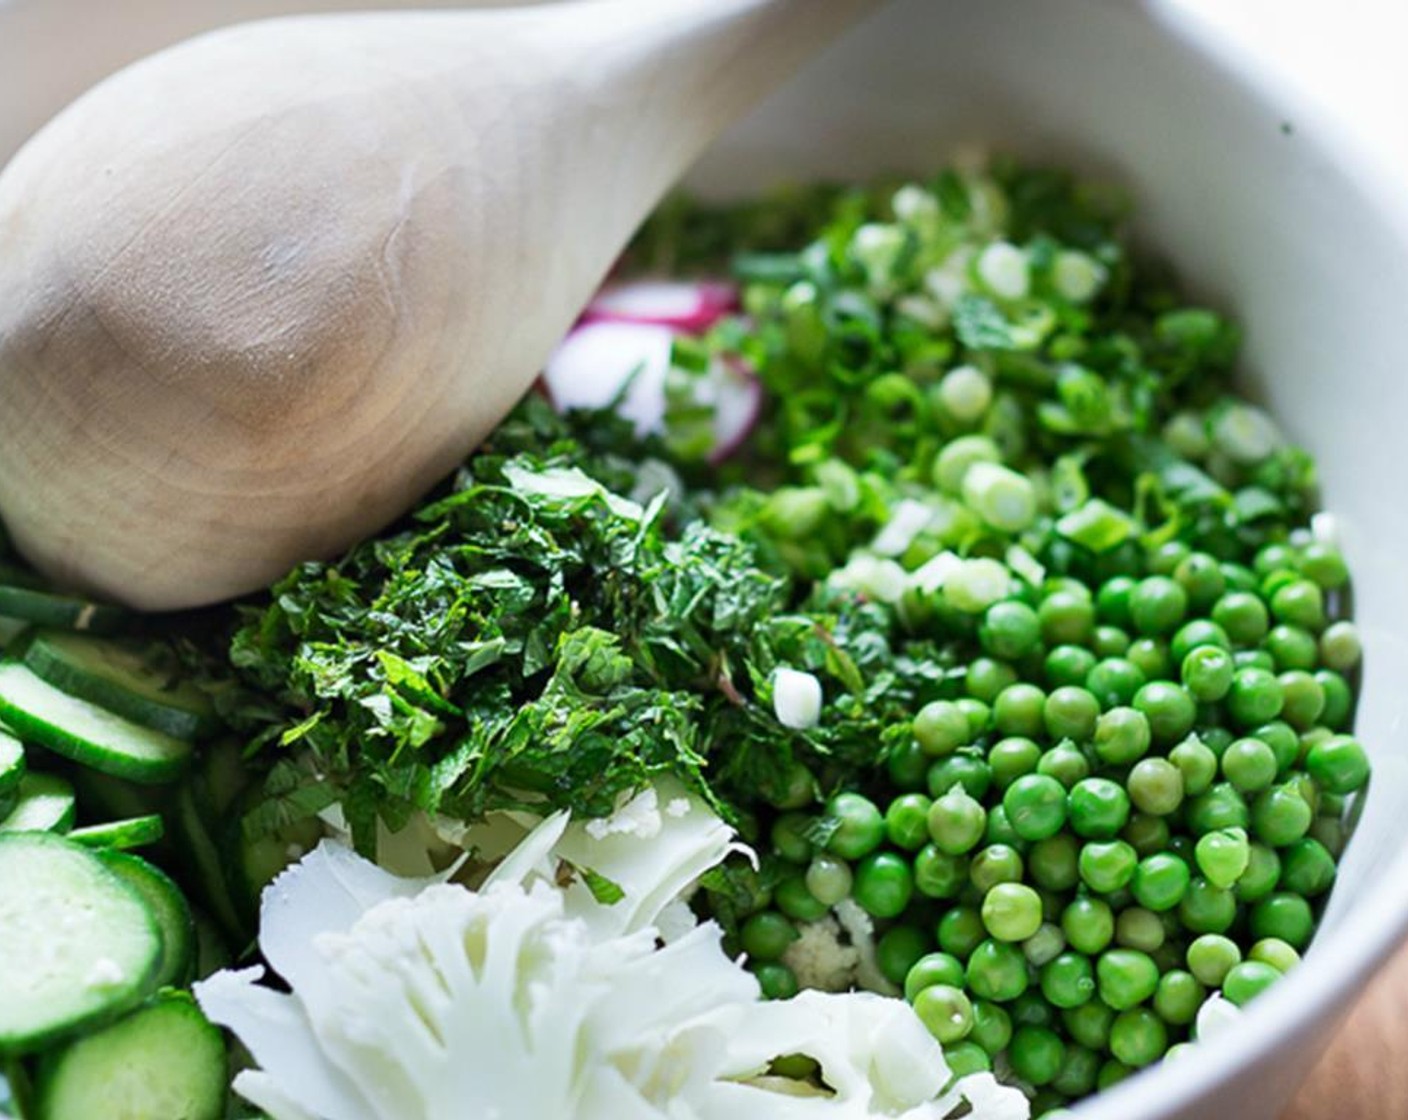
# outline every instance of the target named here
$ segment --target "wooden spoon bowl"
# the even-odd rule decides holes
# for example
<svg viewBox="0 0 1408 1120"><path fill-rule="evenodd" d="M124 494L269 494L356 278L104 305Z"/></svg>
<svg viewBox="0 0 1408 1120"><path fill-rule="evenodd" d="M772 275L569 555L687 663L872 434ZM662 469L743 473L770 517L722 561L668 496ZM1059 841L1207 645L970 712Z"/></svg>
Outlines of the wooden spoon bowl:
<svg viewBox="0 0 1408 1120"><path fill-rule="evenodd" d="M300 17L248 24L194 39L123 70L74 103L31 141L0 175L0 509L21 552L60 581L146 609L191 607L262 587L302 559L330 556L398 516L475 445L521 395L641 220L714 135L878 0L599 0L503 10Z"/></svg>

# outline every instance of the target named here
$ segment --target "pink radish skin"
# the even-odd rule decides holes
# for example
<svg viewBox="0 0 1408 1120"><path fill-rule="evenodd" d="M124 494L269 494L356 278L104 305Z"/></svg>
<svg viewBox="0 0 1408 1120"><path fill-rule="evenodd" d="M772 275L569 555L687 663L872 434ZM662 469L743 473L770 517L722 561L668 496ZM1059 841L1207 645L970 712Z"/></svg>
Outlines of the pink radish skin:
<svg viewBox="0 0 1408 1120"><path fill-rule="evenodd" d="M738 290L730 284L714 281L691 282L650 280L633 282L604 288L585 309L582 319L583 323L602 322L626 322L659 324L687 334L701 333L738 307Z"/></svg>

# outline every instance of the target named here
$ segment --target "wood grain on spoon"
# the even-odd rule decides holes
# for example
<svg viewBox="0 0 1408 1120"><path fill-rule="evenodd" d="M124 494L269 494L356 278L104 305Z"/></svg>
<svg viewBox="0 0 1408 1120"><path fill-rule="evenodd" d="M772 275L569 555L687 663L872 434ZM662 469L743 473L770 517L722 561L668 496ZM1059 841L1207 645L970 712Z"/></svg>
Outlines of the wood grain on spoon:
<svg viewBox="0 0 1408 1120"><path fill-rule="evenodd" d="M598 0L508 10L306 17L251 24L202 37L134 65L81 98L26 146L0 177L0 511L24 554L58 580L149 609L203 604L265 585L299 559L330 555L396 517L486 434L524 390L643 216L720 130L877 0Z"/></svg>

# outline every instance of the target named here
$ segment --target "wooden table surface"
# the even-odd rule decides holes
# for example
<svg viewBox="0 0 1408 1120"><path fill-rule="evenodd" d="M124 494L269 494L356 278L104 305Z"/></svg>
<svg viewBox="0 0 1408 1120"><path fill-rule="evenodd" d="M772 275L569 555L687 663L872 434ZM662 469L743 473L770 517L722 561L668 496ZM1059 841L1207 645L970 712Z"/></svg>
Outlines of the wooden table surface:
<svg viewBox="0 0 1408 1120"><path fill-rule="evenodd" d="M1408 946L1404 947L1375 979L1310 1077L1283 1120L1408 1120Z"/></svg>

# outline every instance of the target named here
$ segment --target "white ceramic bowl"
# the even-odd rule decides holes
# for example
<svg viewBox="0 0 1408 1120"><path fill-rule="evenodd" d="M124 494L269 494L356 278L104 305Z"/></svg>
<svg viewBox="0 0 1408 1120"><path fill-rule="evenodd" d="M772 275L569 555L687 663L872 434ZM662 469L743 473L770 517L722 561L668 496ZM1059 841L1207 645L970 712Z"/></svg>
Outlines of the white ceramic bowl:
<svg viewBox="0 0 1408 1120"><path fill-rule="evenodd" d="M1250 1008L1243 1029L1175 1065L1145 1073L1079 1109L1083 1120L1169 1120L1194 1117L1269 1120L1282 1109L1352 998L1408 927L1408 760L1400 744L1408 681L1408 442L1403 309L1408 306L1408 202L1293 89L1178 8L1080 0L988 0L984 3L898 0L727 137L696 169L695 186L735 193L781 178L860 177L882 170L932 168L960 141L977 141L1025 155L1112 172L1138 192L1142 235L1176 261L1197 293L1232 312L1247 329L1245 381L1322 463L1325 501L1341 523L1367 655L1358 726L1376 764L1371 792L1320 934L1303 967ZM0 160L74 94L125 61L206 27L281 11L374 6L357 0L0 0Z"/></svg>

